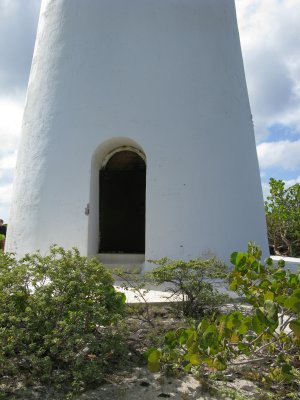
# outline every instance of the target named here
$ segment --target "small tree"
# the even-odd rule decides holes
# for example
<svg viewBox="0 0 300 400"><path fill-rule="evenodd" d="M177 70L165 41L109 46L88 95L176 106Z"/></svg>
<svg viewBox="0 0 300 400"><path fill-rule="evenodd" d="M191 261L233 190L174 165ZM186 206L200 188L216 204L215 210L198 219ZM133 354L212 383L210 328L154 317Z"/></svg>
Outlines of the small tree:
<svg viewBox="0 0 300 400"><path fill-rule="evenodd" d="M251 306L247 309L243 308L232 312L215 314L204 318L199 323L168 332L165 336L164 344L161 348L148 350L148 366L151 371L156 372L163 368L168 371L173 369L200 372L206 372L212 370L222 371L230 367L252 365L260 373L262 381L274 383L278 382L278 389L287 384L298 393L300 386L300 373L299 369L300 355L300 275L286 270L284 260L275 265L270 257L261 263L261 250L250 242L247 253L236 252L231 255L232 271L229 276L230 289L243 296Z"/></svg>
<svg viewBox="0 0 300 400"><path fill-rule="evenodd" d="M285 188L285 183L281 180L276 180L272 178L270 180L270 194L265 202L265 207L267 223L269 244L273 253L278 255L299 256L300 254L300 184L296 184L288 188Z"/></svg>
<svg viewBox="0 0 300 400"><path fill-rule="evenodd" d="M147 274L147 278L155 285L161 285L165 286L165 290L172 294L168 297L176 301L181 300L176 307L184 315L188 317L192 317L197 319L203 315L212 313L217 308L228 300L228 296L219 292L214 287L212 280L219 279L225 279L228 273L228 269L226 265L215 257L208 259L192 259L188 261L178 260L172 260L167 258L163 258L159 260L151 260L149 261L159 266Z"/></svg>

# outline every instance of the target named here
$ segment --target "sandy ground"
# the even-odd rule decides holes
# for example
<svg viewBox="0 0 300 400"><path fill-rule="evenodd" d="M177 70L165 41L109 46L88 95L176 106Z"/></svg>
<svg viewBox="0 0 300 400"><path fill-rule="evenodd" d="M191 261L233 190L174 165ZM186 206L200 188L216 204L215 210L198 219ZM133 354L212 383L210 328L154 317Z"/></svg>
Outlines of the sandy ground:
<svg viewBox="0 0 300 400"><path fill-rule="evenodd" d="M174 400L186 400L190 399L199 400L229 400L232 398L221 394L221 392L213 395L210 390L198 381L192 375L187 375L181 378L165 377L160 374L155 374L151 373L145 368L137 368L127 375L120 376L114 376L111 383L106 384L95 390L87 392L78 398L81 400L148 400L168 398ZM254 399L257 394L257 388L252 382L244 380L238 380L228 385L234 388L239 388L240 392L244 393L248 399Z"/></svg>
<svg viewBox="0 0 300 400"><path fill-rule="evenodd" d="M202 400L217 400L217 398L208 395L196 379L189 375L183 379L169 378L163 377L159 374L153 374L147 371L146 368L136 368L134 372L129 376L119 377L119 382L113 382L110 384L106 384L96 390L86 393L80 397L80 400L106 399L109 400L147 400L169 398L173 400L193 399Z"/></svg>
<svg viewBox="0 0 300 400"><path fill-rule="evenodd" d="M144 297L144 300L141 297L137 292L130 288L126 289L122 286L123 282L116 281L114 285L115 289L120 292L124 293L126 296L126 303L134 304L135 303L143 303L146 299L147 303L168 303L173 302L182 301L182 297L180 295L176 296L172 296L172 292L169 289L170 284L160 285L155 286L147 285L147 290L143 289L141 291ZM226 294L230 297L234 299L238 298L237 293L228 290L227 285L221 280L216 279L207 281L213 283L214 287L221 293Z"/></svg>

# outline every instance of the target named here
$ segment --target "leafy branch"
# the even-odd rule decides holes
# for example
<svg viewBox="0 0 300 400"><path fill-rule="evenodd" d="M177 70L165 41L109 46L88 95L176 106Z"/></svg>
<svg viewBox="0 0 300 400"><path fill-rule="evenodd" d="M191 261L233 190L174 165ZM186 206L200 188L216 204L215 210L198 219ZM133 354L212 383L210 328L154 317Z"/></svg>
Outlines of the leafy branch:
<svg viewBox="0 0 300 400"><path fill-rule="evenodd" d="M261 263L261 250L250 242L247 253L236 252L231 255L232 271L229 276L230 288L246 298L247 302L251 305L251 310L246 313L244 308L226 313L220 313L202 319L199 324L180 330L168 332L165 338L165 342L162 348L151 351L148 356L148 365L151 371L158 371L165 365L178 365L185 370L206 368L221 371L233 366L258 363L263 375L278 382L300 382L299 363L300 365L300 274L288 272L282 260L275 266L271 258L266 258L265 263Z"/></svg>

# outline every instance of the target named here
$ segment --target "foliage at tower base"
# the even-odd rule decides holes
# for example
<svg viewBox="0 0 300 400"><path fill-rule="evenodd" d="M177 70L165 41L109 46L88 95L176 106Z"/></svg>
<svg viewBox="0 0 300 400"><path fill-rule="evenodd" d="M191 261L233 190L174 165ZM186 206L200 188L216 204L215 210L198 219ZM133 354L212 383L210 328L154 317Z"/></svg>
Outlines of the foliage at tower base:
<svg viewBox="0 0 300 400"><path fill-rule="evenodd" d="M2 234L0 234L0 252L2 249L2 251L4 250L5 236Z"/></svg>
<svg viewBox="0 0 300 400"><path fill-rule="evenodd" d="M300 274L289 273L284 267L283 260L274 266L271 258L266 259L265 263L261 263L261 252L258 247L249 244L248 253L233 253L231 257L233 269L230 275L230 289L245 297L248 302L252 307L242 307L238 310L226 313L220 313L210 317L203 318L200 323L173 331L168 332L165 336L163 348L150 349L148 353L148 368L154 372L163 369L171 370L178 369L188 371L192 370L201 371L223 371L230 367L250 364L260 370L261 377L265 381L288 383L299 389L300 374Z"/></svg>
<svg viewBox="0 0 300 400"><path fill-rule="evenodd" d="M48 255L43 256L39 253L28 255L17 261L12 254L0 252L0 380L16 379L25 382L26 386L39 383L48 384L57 389L78 391L87 386L95 385L102 381L104 374L117 367L123 356L122 318L125 310L125 295L115 291L110 273L95 260L80 256L78 250L66 251L53 245Z"/></svg>
<svg viewBox="0 0 300 400"><path fill-rule="evenodd" d="M272 178L270 180L270 194L265 202L265 207L270 250L272 254L280 255L284 255L292 257L300 257L300 184L298 183L288 188L285 188L285 183L281 180L276 180Z"/></svg>

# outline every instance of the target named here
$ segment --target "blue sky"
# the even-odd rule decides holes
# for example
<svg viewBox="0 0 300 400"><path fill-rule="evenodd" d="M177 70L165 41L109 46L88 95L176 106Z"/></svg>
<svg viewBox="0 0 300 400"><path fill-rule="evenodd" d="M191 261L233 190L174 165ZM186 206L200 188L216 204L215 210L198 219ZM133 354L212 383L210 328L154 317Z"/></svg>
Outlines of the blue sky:
<svg viewBox="0 0 300 400"><path fill-rule="evenodd" d="M254 123L263 192L267 194L269 177L285 180L288 186L300 181L300 40L300 0L236 0L237 14L247 82ZM8 220L12 189L13 177L21 128L22 117L38 18L40 0L0 0L0 218Z"/></svg>

